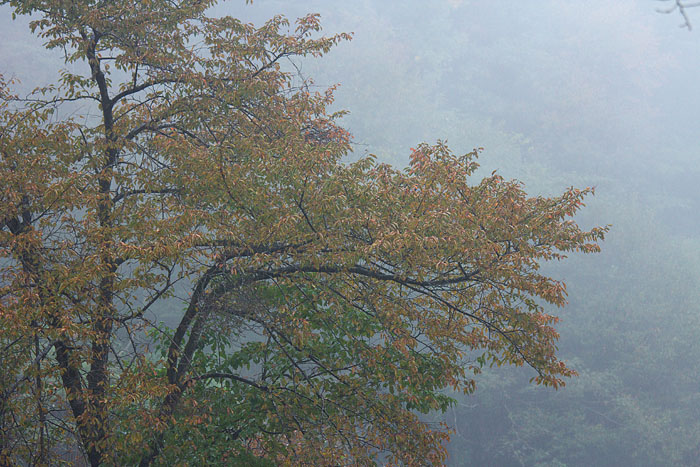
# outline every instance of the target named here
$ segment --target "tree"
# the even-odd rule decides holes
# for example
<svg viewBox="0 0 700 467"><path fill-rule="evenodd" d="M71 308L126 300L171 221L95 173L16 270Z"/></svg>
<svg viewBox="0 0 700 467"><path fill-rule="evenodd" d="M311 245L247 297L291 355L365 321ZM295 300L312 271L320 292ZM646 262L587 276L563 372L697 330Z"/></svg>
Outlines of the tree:
<svg viewBox="0 0 700 467"><path fill-rule="evenodd" d="M258 29L231 17L209 18L204 14L213 1L45 1L7 1L17 14L35 14L31 27L70 62L85 66L85 74L62 71L60 82L20 100L3 81L0 114L0 172L3 182L0 203L0 358L5 371L0 380L0 458L5 462L36 463L82 451L91 465L244 462L304 464L372 463L380 454L388 462L422 465L443 462L447 428L419 421L417 413L446 409L452 400L440 393L445 386L471 393L475 374L485 365L529 365L536 371L535 382L557 387L575 373L556 357L556 317L544 313L542 303L565 304L565 284L539 273L540 261L560 259L569 251L595 252L607 229L582 230L571 219L590 190L570 189L557 198L528 197L518 182L492 175L474 183L477 152L455 157L443 143L417 146L407 169L398 170L369 157L348 165L341 160L349 150L349 136L326 111L333 92L316 93L293 72L286 59L321 55L348 35L314 38L320 27L316 15L300 18L290 34L287 20L277 16Z"/></svg>

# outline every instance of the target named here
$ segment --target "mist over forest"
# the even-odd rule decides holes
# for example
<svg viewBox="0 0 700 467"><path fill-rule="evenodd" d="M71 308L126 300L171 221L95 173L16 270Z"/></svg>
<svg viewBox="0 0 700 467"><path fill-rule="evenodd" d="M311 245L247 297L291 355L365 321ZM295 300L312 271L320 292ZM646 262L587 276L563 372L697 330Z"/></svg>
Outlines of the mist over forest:
<svg viewBox="0 0 700 467"><path fill-rule="evenodd" d="M481 2L473 0L375 1L308 0L303 2L259 0L221 2L208 11L211 16L229 15L259 26L278 13L291 19L318 12L324 34L352 33L352 40L342 41L321 58L295 57L280 64L313 81L312 90L321 92L338 84L329 112L348 111L338 122L353 136L343 162L350 163L372 154L381 162L403 170L418 144L444 141L456 155L480 149L475 179L495 174L519 181L530 196L555 196L570 187L596 189L574 219L583 229L611 225L598 254L571 253L566 260L542 263L544 274L565 282L568 303L562 308L541 301L547 313L561 318L554 326L559 334L557 357L578 373L557 390L530 383L537 374L530 366L487 365L475 377L476 391L466 395L443 390L458 401L445 410L419 415L430 424L446 423L451 430L447 466L630 466L697 465L700 454L700 131L700 8L686 10L694 29L688 30L678 12L660 13L663 2L632 0ZM9 5L0 8L0 70L6 78L18 78L20 94L56 80L63 63L60 52L43 50L42 41L29 33L26 16L13 21ZM67 64L68 70L84 68L82 63ZM80 105L69 112L81 113Z"/></svg>
<svg viewBox="0 0 700 467"><path fill-rule="evenodd" d="M307 11L320 12L326 32L351 31L355 37L321 60L304 65L303 70L320 88L340 83L334 108L350 111L342 123L353 133L356 154L373 153L396 166L406 166L408 150L419 142L445 139L457 153L483 146L480 162L484 174L493 171L522 181L531 194L553 194L570 185L597 187L578 219L585 225L612 224L601 253L546 266L568 283L569 305L552 313L561 315L559 353L581 374L557 392L528 385L533 372L509 368L489 369L477 377L477 393L464 397L443 418L456 430L449 445L449 465L693 465L700 454L700 345L697 338L700 327L700 183L700 151L697 124L700 119L700 36L682 27L681 15L657 13L657 2L621 1L487 3L466 0L414 2L302 2L291 7L287 2L261 1L234 10L256 22L279 11L293 18ZM221 5L220 11L229 13L234 5Z"/></svg>

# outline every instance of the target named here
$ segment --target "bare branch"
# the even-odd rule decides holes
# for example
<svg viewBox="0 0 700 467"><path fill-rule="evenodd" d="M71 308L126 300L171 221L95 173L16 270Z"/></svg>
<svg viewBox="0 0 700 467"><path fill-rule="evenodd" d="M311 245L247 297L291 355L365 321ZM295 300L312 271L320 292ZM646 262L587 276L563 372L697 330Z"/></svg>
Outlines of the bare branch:
<svg viewBox="0 0 700 467"><path fill-rule="evenodd" d="M685 2L682 0L656 0L665 3L669 2L673 2L671 5L665 8L657 8L657 12L661 13L668 14L678 11L681 16L683 20L683 24L680 25L681 28L686 27L690 32L692 29L692 24L686 10L692 8L700 6L700 2Z"/></svg>

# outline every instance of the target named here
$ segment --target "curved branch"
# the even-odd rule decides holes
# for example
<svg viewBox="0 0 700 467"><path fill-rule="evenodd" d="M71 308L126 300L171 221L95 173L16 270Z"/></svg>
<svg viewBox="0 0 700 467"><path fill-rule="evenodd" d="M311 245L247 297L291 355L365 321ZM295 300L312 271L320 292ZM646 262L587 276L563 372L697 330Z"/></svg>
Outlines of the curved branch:
<svg viewBox="0 0 700 467"><path fill-rule="evenodd" d="M191 377L185 384L187 386L192 383L196 381L200 381L206 379L228 379L237 381L256 388L260 390L268 393L271 389L267 386L261 385L253 381L234 374L229 373L215 372L211 372L204 374L200 375Z"/></svg>

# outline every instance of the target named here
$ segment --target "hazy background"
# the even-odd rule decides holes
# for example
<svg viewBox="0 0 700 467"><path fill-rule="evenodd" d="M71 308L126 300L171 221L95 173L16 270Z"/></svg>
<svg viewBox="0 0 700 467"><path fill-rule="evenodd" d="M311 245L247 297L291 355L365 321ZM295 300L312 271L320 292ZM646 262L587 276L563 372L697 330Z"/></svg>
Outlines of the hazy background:
<svg viewBox="0 0 700 467"><path fill-rule="evenodd" d="M595 186L598 191L578 220L585 225L614 225L601 254L547 266L548 271L568 282L570 306L552 312L562 316L560 353L581 375L559 392L526 384L534 372L523 369L486 370L478 379L478 390L438 420L444 420L455 429L450 446L450 465L618 465L698 465L700 454L700 92L700 8L688 10L698 29L696 33L679 28L680 15L661 15L654 10L665 4L650 0L533 0L525 2L450 0L311 0L305 1L257 0L247 7L242 0L223 3L214 9L216 14L231 14L259 24L277 13L294 18L309 12L321 13L325 33L354 32L354 40L340 45L323 59L299 62L304 76L312 77L320 90L340 82L335 108L350 110L343 123L354 134L355 158L370 152L400 167L407 163L410 146L445 138L456 153L484 147L481 161L485 173L496 169L504 176L522 180L531 194L553 195L568 186ZM23 89L55 80L61 57L41 49L41 40L30 37L25 20L12 23L8 8L0 8L0 72L23 80Z"/></svg>

